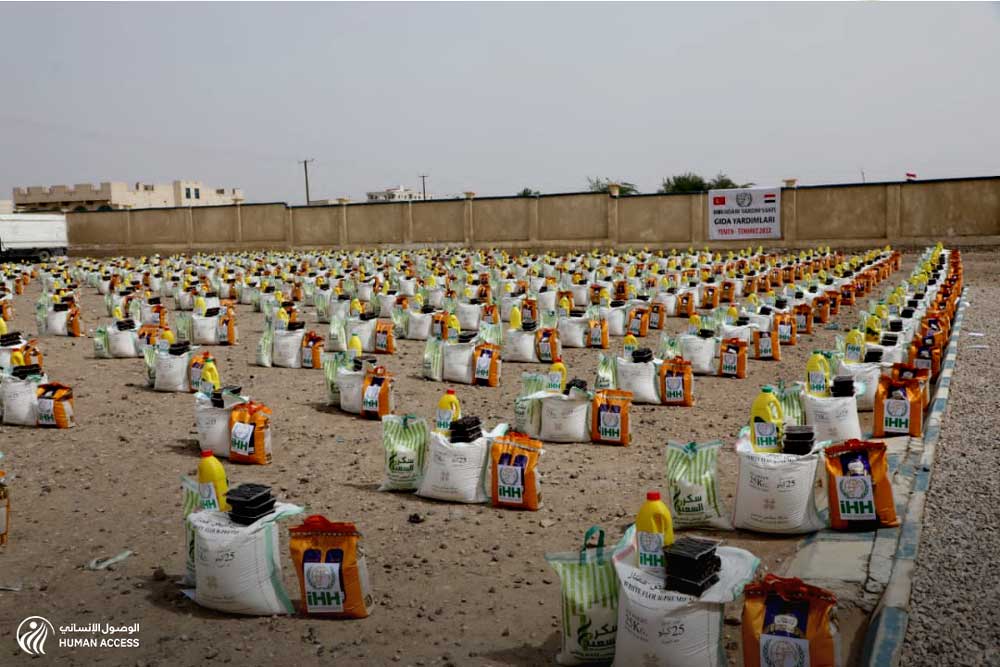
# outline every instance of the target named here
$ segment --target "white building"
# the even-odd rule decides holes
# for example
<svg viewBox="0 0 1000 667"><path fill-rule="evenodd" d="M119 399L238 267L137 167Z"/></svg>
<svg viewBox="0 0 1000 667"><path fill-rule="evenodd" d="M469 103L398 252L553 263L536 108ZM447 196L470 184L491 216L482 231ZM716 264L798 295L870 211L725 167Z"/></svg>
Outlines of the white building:
<svg viewBox="0 0 1000 667"><path fill-rule="evenodd" d="M368 202L391 201L415 201L424 200L425 198L422 192L401 185L395 188L388 188L384 190L366 192ZM433 195L427 195L425 199L434 199Z"/></svg>
<svg viewBox="0 0 1000 667"><path fill-rule="evenodd" d="M137 182L134 186L121 182L103 182L96 186L89 184L20 187L13 190L14 207L17 212L59 212L134 209L148 208L239 204L245 200L240 188L221 188L207 187L198 181L178 180L168 184L149 184Z"/></svg>

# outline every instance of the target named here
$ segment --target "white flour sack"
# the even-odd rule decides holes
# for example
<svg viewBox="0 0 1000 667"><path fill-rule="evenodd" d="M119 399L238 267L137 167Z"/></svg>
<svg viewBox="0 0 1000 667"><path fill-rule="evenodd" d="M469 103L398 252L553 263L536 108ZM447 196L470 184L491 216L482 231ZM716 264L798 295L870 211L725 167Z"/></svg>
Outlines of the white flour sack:
<svg viewBox="0 0 1000 667"><path fill-rule="evenodd" d="M599 318L608 320L608 333L612 336L624 336L626 332L626 310L625 306L612 307L608 306L602 306L599 310Z"/></svg>
<svg viewBox="0 0 1000 667"><path fill-rule="evenodd" d="M470 330L474 331L479 329L481 313L481 307L479 304L459 303L456 308L456 316L462 330Z"/></svg>
<svg viewBox="0 0 1000 667"><path fill-rule="evenodd" d="M268 615L294 613L294 608L282 584L278 519L302 513L302 508L286 503L276 503L274 512L248 526L242 526L231 521L227 513L207 510L191 513L186 519L194 533L196 586L193 599L201 606L223 612L248 615Z"/></svg>
<svg viewBox="0 0 1000 667"><path fill-rule="evenodd" d="M850 375L855 381L855 396L858 412L873 412L875 396L882 371L882 365L878 363L845 363L841 361L837 370L837 375ZM860 387L858 383L864 383L864 388Z"/></svg>
<svg viewBox="0 0 1000 667"><path fill-rule="evenodd" d="M272 363L273 367L290 368L294 369L302 367L301 351L302 343L305 334L304 330L291 331L284 329L278 329L273 332L273 340Z"/></svg>
<svg viewBox="0 0 1000 667"><path fill-rule="evenodd" d="M476 342L467 343L445 343L443 349L443 368L442 377L445 382L454 382L468 384L473 383L473 359Z"/></svg>
<svg viewBox="0 0 1000 667"><path fill-rule="evenodd" d="M377 323L377 319L362 320L358 318L349 318L345 325L345 340L349 342L353 334L357 334L361 343L364 352L373 352L375 348L375 331Z"/></svg>
<svg viewBox="0 0 1000 667"><path fill-rule="evenodd" d="M716 338L703 338L693 335L681 335L679 339L682 357L691 362L692 373L702 375L713 375L717 374L716 353Z"/></svg>
<svg viewBox="0 0 1000 667"><path fill-rule="evenodd" d="M3 415L2 423L11 425L36 426L38 417L38 406L37 391L38 385L47 380L31 377L22 380L8 375L0 383L0 409Z"/></svg>
<svg viewBox="0 0 1000 667"><path fill-rule="evenodd" d="M565 347L578 348L587 347L587 335L589 328L589 319L584 317L563 317L559 319L557 327L561 344Z"/></svg>
<svg viewBox="0 0 1000 667"><path fill-rule="evenodd" d="M191 359L191 352L178 355L173 355L166 351L156 350L154 364L155 372L154 389L158 391L173 392L186 392L190 390L189 377L189 367Z"/></svg>
<svg viewBox="0 0 1000 667"><path fill-rule="evenodd" d="M817 442L828 441L839 442L852 439L861 439L862 436L855 398L851 396L841 397L818 397L803 391L801 398L806 418L806 423L813 426L815 431L815 438Z"/></svg>
<svg viewBox="0 0 1000 667"><path fill-rule="evenodd" d="M504 362L515 362L536 363L539 361L535 346L535 331L508 330L505 334L501 355Z"/></svg>
<svg viewBox="0 0 1000 667"><path fill-rule="evenodd" d="M336 375L338 388L340 393L340 406L341 410L353 414L360 414L362 406L362 393L365 371L363 370L356 371L345 368L339 368Z"/></svg>
<svg viewBox="0 0 1000 667"><path fill-rule="evenodd" d="M108 349L112 357L117 358L131 358L141 356L141 349L139 344L137 332L134 330L120 330L115 326L108 326L107 331Z"/></svg>
<svg viewBox="0 0 1000 667"><path fill-rule="evenodd" d="M211 451L217 457L224 457L228 458L231 440L231 434L229 420L231 410L234 405L246 402L245 398L226 392L222 394L222 406L214 405L210 396L198 392L195 396L195 415L199 444L202 451Z"/></svg>
<svg viewBox="0 0 1000 667"><path fill-rule="evenodd" d="M520 308L524 297L522 296L503 296L500 300L500 317L503 322L509 322L512 309L516 306Z"/></svg>
<svg viewBox="0 0 1000 667"><path fill-rule="evenodd" d="M823 528L825 524L816 509L814 490L819 454L802 455L754 453L748 440L742 437L737 443L736 447L739 458L739 476L734 505L733 520L734 527L767 533L794 534L814 532Z"/></svg>
<svg viewBox="0 0 1000 667"><path fill-rule="evenodd" d="M416 492L420 496L442 500L465 503L486 503L490 497L485 493L483 480L490 445L487 437L483 436L469 443L452 443L443 435L435 432L431 434L423 477Z"/></svg>
<svg viewBox="0 0 1000 667"><path fill-rule="evenodd" d="M632 392L633 396L633 403L660 404L657 376L657 366L652 361L648 362L635 363L620 357L616 359L617 373L617 389Z"/></svg>
<svg viewBox="0 0 1000 667"><path fill-rule="evenodd" d="M742 549L720 546L716 552L721 561L718 582L704 592L700 598L665 589L665 575L644 572L635 567L635 545L631 544L615 553L613 561L620 587L619 591L617 633L613 667L641 667L645 665L661 665L673 667L718 667L727 663L722 640L724 604L736 599L753 576L760 561L750 553Z"/></svg>
<svg viewBox="0 0 1000 667"><path fill-rule="evenodd" d="M568 396L558 393L547 394L541 400L541 414L540 439L547 442L564 443L591 442L590 419L591 399L588 393L572 388Z"/></svg>
<svg viewBox="0 0 1000 667"><path fill-rule="evenodd" d="M418 311L411 311L408 316L405 337L406 339L417 340L427 340L430 335L433 322L433 315L430 313L422 313Z"/></svg>
<svg viewBox="0 0 1000 667"><path fill-rule="evenodd" d="M732 338L737 338L751 345L753 341L753 335L754 327L750 325L734 325L722 324L720 328L720 337L724 340Z"/></svg>

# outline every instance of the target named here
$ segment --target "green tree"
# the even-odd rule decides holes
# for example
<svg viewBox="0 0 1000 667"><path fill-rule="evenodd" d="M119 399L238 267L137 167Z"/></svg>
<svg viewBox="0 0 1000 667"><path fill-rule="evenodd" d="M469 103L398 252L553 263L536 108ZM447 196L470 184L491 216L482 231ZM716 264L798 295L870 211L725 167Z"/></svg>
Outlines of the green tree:
<svg viewBox="0 0 1000 667"><path fill-rule="evenodd" d="M519 192L517 196L524 197L532 197L537 196L541 194L539 190L534 190L529 187L525 187Z"/></svg>
<svg viewBox="0 0 1000 667"><path fill-rule="evenodd" d="M747 183L739 184L735 182L722 172L719 172L713 180L708 183L708 189L722 189L743 188L752 187L755 183Z"/></svg>
<svg viewBox="0 0 1000 667"><path fill-rule="evenodd" d="M700 192L709 189L708 184L703 177L693 172L686 172L663 180L659 193L681 193Z"/></svg>
<svg viewBox="0 0 1000 667"><path fill-rule="evenodd" d="M754 183L739 184L735 182L724 173L720 172L710 181L697 174L689 171L663 180L659 193L686 193L701 192L713 189L725 189L751 187Z"/></svg>
<svg viewBox="0 0 1000 667"><path fill-rule="evenodd" d="M587 177L589 191L597 193L609 193L609 186L613 183L619 184L619 196L625 196L639 194L638 188L635 184L623 180L613 181L608 178L594 177L596 178Z"/></svg>

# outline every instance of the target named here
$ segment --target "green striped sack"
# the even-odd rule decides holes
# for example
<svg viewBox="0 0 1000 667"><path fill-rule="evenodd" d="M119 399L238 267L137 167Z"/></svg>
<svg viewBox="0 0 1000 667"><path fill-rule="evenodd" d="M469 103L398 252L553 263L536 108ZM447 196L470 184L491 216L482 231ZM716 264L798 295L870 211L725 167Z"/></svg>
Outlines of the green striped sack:
<svg viewBox="0 0 1000 667"><path fill-rule="evenodd" d="M334 352L332 353L323 353L322 358L322 363L327 389L327 405L340 406L340 391L337 382L337 374L339 369L344 368L353 368L353 358L346 352Z"/></svg>
<svg viewBox="0 0 1000 667"><path fill-rule="evenodd" d="M187 476L181 476L182 498L182 518L185 526L186 568L183 585L195 585L194 529L186 520L191 513L200 510L201 500L197 480Z"/></svg>
<svg viewBox="0 0 1000 667"><path fill-rule="evenodd" d="M666 469L668 506L675 528L699 528L732 529L732 525L723 510L718 485L718 454L722 446L721 440L702 443L668 443Z"/></svg>
<svg viewBox="0 0 1000 667"><path fill-rule="evenodd" d="M775 396L777 397L781 405L785 425L804 425L806 422L804 409L802 403L802 393L803 385L798 382L786 387L783 381L779 381L774 389Z"/></svg>
<svg viewBox="0 0 1000 667"><path fill-rule="evenodd" d="M383 437L382 441L385 457L384 480L379 488L380 491L415 491L421 482L429 435L428 420L411 415L400 416L389 414L382 417Z"/></svg>
<svg viewBox="0 0 1000 667"><path fill-rule="evenodd" d="M614 389L618 388L617 367L617 361L614 353L608 354L599 353L596 378L595 383L595 390Z"/></svg>
<svg viewBox="0 0 1000 667"><path fill-rule="evenodd" d="M612 562L612 548L604 547L605 533L599 526L592 526L585 535L580 551L546 554L546 560L560 578L562 621L562 638L561 649L555 660L562 665L610 664L614 657L618 618L618 584ZM588 547L588 543L595 534L598 538L596 546Z"/></svg>
<svg viewBox="0 0 1000 667"><path fill-rule="evenodd" d="M439 337L432 336L426 341L423 357L423 377L437 381L441 381L443 376L443 342Z"/></svg>

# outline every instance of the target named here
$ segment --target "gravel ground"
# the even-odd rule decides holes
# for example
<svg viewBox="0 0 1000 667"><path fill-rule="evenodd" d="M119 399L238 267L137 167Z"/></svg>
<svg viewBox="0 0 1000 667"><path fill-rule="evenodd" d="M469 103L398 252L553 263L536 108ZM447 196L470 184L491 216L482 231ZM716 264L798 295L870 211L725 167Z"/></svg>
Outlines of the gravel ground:
<svg viewBox="0 0 1000 667"><path fill-rule="evenodd" d="M1000 590L996 572L987 569L1000 563L1000 481L1000 449L997 445L996 416L1000 406L995 379L1000 371L996 355L1000 316L995 304L1000 300L1000 273L994 253L963 253L970 306L965 313L956 370L952 381L948 409L936 455L930 489L928 493L918 559L914 577L909 624L904 649L902 665L1000 665ZM985 337L970 337L971 332L985 333Z"/></svg>
<svg viewBox="0 0 1000 667"><path fill-rule="evenodd" d="M10 543L0 550L0 585L19 586L20 591L0 591L0 664L26 664L10 637L26 615L41 614L56 624L140 623L140 648L119 651L78 650L51 656L63 665L120 664L166 665L292 663L516 665L550 664L559 646L559 593L557 577L544 561L545 552L577 549L587 527L600 523L615 541L637 512L646 490L663 487L665 442L723 439L719 476L725 507L731 510L738 467L733 441L761 384L801 379L811 349L831 347L836 331L823 329L782 353L782 362L750 362L748 379L697 378L694 408L636 406L632 418L634 440L631 446L549 445L542 461L544 508L538 513L509 512L485 506L439 503L410 495L377 492L383 469L380 425L325 406L325 387L320 370L262 369L251 365L264 317L244 305L239 308L240 345L213 348L224 383L240 384L249 395L275 409L275 462L269 466L225 465L231 484L252 481L273 485L279 497L336 520L355 520L363 533L377 604L371 618L356 622L327 622L295 617L236 618L201 608L186 598L173 581L184 569L179 477L195 471L198 453L191 396L148 391L141 359L94 360L90 339L45 338L40 341L51 378L74 386L78 427L64 432L0 426L0 449L8 456L7 469L16 472ZM382 359L396 378L397 411L431 416L445 385L420 380L423 342L401 341L396 355ZM488 425L511 418L521 372L538 366L506 363L500 388L458 387L464 413L481 416ZM800 538L735 532L714 533L731 545L749 549L762 560L761 572L780 570L796 550ZM593 382L597 356L595 350L566 350L564 357L571 374ZM730 664L739 664L738 602L730 607L723 637ZM35 282L17 301L13 328L33 332L31 304L39 292ZM107 320L97 290L85 289L82 304L86 329ZM110 571L91 572L81 566L92 558L112 556L127 548L136 554ZM299 587L287 559L286 525L281 546L285 582L295 598ZM848 308L836 319L841 325L856 321L858 308ZM680 332L686 322L672 317L669 329ZM413 512L426 518L421 524L407 522ZM316 324L311 309L305 321Z"/></svg>

